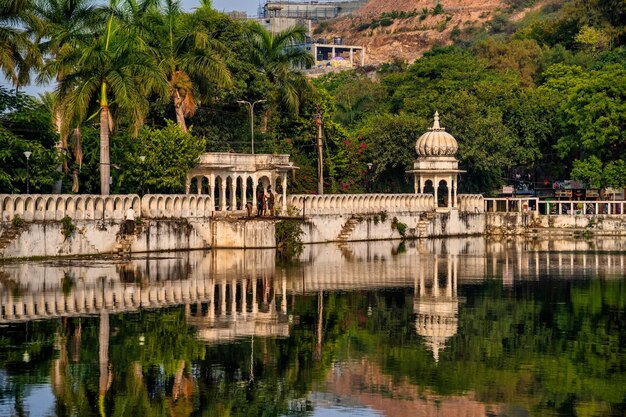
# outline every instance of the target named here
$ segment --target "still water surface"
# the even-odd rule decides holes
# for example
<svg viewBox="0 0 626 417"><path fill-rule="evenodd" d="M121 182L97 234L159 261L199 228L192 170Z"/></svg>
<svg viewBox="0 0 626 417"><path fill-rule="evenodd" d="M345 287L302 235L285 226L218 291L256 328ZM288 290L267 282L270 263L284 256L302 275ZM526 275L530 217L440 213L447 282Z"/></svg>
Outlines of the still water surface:
<svg viewBox="0 0 626 417"><path fill-rule="evenodd" d="M403 416L626 416L626 240L497 242L477 238L437 240L411 244L384 242L308 246L298 262L288 265L276 264L273 250L193 252L157 255L129 260L72 260L7 264L0 267L0 416Z"/></svg>

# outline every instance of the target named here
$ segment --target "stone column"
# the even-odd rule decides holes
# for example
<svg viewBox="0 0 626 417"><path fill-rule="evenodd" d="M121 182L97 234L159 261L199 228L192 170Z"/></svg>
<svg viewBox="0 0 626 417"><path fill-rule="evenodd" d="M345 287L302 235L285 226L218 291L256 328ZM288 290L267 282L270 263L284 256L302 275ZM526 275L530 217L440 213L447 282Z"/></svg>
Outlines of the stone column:
<svg viewBox="0 0 626 417"><path fill-rule="evenodd" d="M220 185L219 200L220 198L220 210L225 212L226 208L226 178L222 178Z"/></svg>
<svg viewBox="0 0 626 417"><path fill-rule="evenodd" d="M433 181L434 197L435 201L435 205L438 209L438 193L439 181L437 176L435 176Z"/></svg>
<svg viewBox="0 0 626 417"><path fill-rule="evenodd" d="M452 181L452 177L450 177L448 181L447 187L448 189L448 202L447 207L449 208L453 207L452 196L452 189L453 185Z"/></svg>
<svg viewBox="0 0 626 417"><path fill-rule="evenodd" d="M365 47L362 48L361 59L361 65L362 67L365 66Z"/></svg>
<svg viewBox="0 0 626 417"><path fill-rule="evenodd" d="M191 179L188 175L186 178L185 187L185 194L190 194Z"/></svg>
<svg viewBox="0 0 626 417"><path fill-rule="evenodd" d="M287 211L287 172L282 173L282 210L285 215Z"/></svg>
<svg viewBox="0 0 626 417"><path fill-rule="evenodd" d="M213 174L209 175L211 176L206 177L208 182L208 184L207 191L211 198L211 201L214 201L215 181L215 175Z"/></svg>
<svg viewBox="0 0 626 417"><path fill-rule="evenodd" d="M244 178L242 178L242 190L241 188L242 195L241 202L242 205L242 209L245 209L247 202L247 174L244 174Z"/></svg>
<svg viewBox="0 0 626 417"><path fill-rule="evenodd" d="M257 206L257 195L256 193L258 185L258 181L256 177L253 177L252 179L253 185L252 196L253 210L256 210Z"/></svg>
<svg viewBox="0 0 626 417"><path fill-rule="evenodd" d="M236 195L237 183L237 177L233 176L231 179L230 201L230 211L236 211L237 207Z"/></svg>
<svg viewBox="0 0 626 417"><path fill-rule="evenodd" d="M202 185L204 177L196 177L196 183L197 193L198 195L202 194Z"/></svg>

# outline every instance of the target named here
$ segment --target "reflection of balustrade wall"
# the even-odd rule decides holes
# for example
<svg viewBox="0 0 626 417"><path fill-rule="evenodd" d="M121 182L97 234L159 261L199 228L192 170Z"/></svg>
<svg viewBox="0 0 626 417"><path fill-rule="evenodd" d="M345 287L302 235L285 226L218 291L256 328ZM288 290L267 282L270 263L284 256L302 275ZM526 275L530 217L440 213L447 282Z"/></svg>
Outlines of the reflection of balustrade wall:
<svg viewBox="0 0 626 417"><path fill-rule="evenodd" d="M396 213L419 212L431 211L435 209L435 204L434 197L429 194L352 194L336 195L291 195L287 197L287 207L291 207L300 210L300 215L304 211L306 215L313 214L349 214L356 213L361 214L376 213L384 211L391 213Z"/></svg>
<svg viewBox="0 0 626 417"><path fill-rule="evenodd" d="M0 195L0 221L9 221L18 215L26 221L59 220L66 216L76 220L122 220L128 208L132 207L139 216L146 218L194 218L210 216L213 210L213 201L210 195L145 195L141 198L137 195L113 195L109 196L91 195L46 195L32 194L30 195Z"/></svg>
<svg viewBox="0 0 626 417"><path fill-rule="evenodd" d="M124 264L93 261L36 262L6 264L0 270L0 322L95 314L101 311L119 312L186 304L209 303L213 309L211 314L203 307L204 313L195 316L220 315L239 316L254 312L254 298L259 302L258 313L266 313L271 310L286 311L285 293L309 294L321 291L348 291L381 288L413 288L422 270L427 277L450 256L454 258L459 281L465 285L480 282L487 277L502 280L505 287L521 280L538 280L548 276L574 279L594 274L601 278L623 277L626 242L608 239L597 241L495 241L475 238L431 240L414 245L408 244L400 247L392 242L365 242L346 245L313 245L306 247L300 259L300 266L284 269L275 267L275 252L271 250L237 250L179 253L175 256L140 258ZM276 306L268 309L277 293ZM263 282L263 289L253 283Z"/></svg>

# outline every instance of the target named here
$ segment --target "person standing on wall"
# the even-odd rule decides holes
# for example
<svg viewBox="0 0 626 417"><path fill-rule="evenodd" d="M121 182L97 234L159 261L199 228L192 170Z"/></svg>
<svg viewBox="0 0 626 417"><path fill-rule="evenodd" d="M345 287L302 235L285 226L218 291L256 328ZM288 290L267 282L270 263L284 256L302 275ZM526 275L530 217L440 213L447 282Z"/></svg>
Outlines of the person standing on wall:
<svg viewBox="0 0 626 417"><path fill-rule="evenodd" d="M131 205L126 211L125 214L125 232L126 234L130 234L134 233L135 223L135 212Z"/></svg>
<svg viewBox="0 0 626 417"><path fill-rule="evenodd" d="M257 190L257 217L258 217L262 216L264 208L264 194L262 188L259 187Z"/></svg>
<svg viewBox="0 0 626 417"><path fill-rule="evenodd" d="M269 193L268 200L268 208L271 216L274 217L275 215L275 198L274 194L271 189L271 187L269 187L268 190L268 195Z"/></svg>

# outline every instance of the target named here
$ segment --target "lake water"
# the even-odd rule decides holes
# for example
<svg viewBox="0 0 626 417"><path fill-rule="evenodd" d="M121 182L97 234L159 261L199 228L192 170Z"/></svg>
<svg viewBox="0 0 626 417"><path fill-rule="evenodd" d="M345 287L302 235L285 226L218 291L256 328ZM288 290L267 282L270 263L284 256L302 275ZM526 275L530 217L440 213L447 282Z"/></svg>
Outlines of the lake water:
<svg viewBox="0 0 626 417"><path fill-rule="evenodd" d="M492 241L476 238L437 240L400 244L396 241L308 246L297 263L276 263L274 250L187 252L141 256L128 261L103 259L10 263L0 267L0 416L557 416L626 416L626 241L604 239L595 241Z"/></svg>

